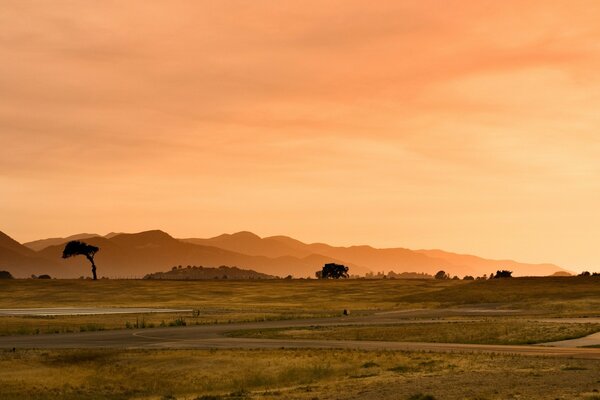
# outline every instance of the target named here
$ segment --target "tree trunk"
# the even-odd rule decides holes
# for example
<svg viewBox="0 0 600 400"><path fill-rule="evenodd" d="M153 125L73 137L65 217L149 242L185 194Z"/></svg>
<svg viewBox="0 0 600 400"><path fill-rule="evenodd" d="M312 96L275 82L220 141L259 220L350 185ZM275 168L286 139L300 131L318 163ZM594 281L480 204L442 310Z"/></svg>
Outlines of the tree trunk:
<svg viewBox="0 0 600 400"><path fill-rule="evenodd" d="M97 280L96 269L96 267L94 261L93 256L89 256L87 257L90 262L91 262L92 266L92 270L93 280Z"/></svg>

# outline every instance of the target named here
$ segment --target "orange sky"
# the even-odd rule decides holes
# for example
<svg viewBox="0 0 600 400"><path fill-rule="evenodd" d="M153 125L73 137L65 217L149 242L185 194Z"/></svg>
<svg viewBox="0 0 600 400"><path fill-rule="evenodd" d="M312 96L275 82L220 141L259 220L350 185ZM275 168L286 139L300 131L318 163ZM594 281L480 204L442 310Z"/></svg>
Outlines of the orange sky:
<svg viewBox="0 0 600 400"><path fill-rule="evenodd" d="M3 0L0 13L0 229L21 241L80 232L136 231L158 227L182 238L250 230L262 235L287 234L303 240L444 249L528 261L552 261L576 269L600 267L600 1L348 1L45 1Z"/></svg>

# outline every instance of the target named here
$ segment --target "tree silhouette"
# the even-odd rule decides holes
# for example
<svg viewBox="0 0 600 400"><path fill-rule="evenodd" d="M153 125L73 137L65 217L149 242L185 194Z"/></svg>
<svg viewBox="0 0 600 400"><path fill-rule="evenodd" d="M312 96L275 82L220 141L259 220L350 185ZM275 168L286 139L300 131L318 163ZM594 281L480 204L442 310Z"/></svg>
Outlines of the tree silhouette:
<svg viewBox="0 0 600 400"><path fill-rule="evenodd" d="M15 279L9 271L0 271L0 279Z"/></svg>
<svg viewBox="0 0 600 400"><path fill-rule="evenodd" d="M95 254L99 251L98 247L79 241L75 240L67 243L63 251L62 257L64 259L80 255L84 256L89 260L92 265L93 280L97 280L96 269L94 258Z"/></svg>
<svg viewBox="0 0 600 400"><path fill-rule="evenodd" d="M440 280L450 279L450 277L445 271L441 270L437 272L434 277L435 279Z"/></svg>
<svg viewBox="0 0 600 400"><path fill-rule="evenodd" d="M491 276L490 279L513 278L512 277L512 271L506 270L498 270L495 276Z"/></svg>
<svg viewBox="0 0 600 400"><path fill-rule="evenodd" d="M334 263L329 263L324 265L321 271L317 271L315 275L319 279L326 279L331 278L333 279L348 278L349 276L348 272L349 268L343 265Z"/></svg>

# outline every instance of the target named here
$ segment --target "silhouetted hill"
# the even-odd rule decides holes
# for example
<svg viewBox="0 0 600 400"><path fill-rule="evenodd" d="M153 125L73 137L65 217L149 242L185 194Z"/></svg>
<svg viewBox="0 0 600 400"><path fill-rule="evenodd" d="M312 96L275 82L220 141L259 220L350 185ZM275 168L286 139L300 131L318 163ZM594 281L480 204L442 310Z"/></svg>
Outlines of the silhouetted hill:
<svg viewBox="0 0 600 400"><path fill-rule="evenodd" d="M513 270L515 276L534 275L549 275L562 268L552 264L530 264L507 260L490 260L468 255L462 255L436 250L421 250L417 251L404 248L375 248L367 245L344 247L337 247L322 243L307 244L286 236L274 236L262 238L250 232L241 232L233 234L226 234L207 239L183 239L188 242L208 244L232 251L255 255L280 256L286 254L305 258L315 255L337 259L342 263L354 267L350 269L351 274L363 274L368 270L376 272L382 271L399 273L411 271L417 271L433 275L442 268L451 275L467 275L480 276L495 271L500 268L505 267Z"/></svg>
<svg viewBox="0 0 600 400"><path fill-rule="evenodd" d="M119 234L108 239L104 237L93 237L84 241L100 248L95 258L99 276L116 277L141 277L149 273L176 265L203 265L207 267L218 267L222 265L237 265L244 268L250 268L264 274L284 276L291 274L296 277L314 276L315 271L321 268L324 263L337 261L329 257L319 256L304 259L290 256L271 258L263 256L253 256L227 250L212 246L198 245L184 242L174 238L162 231L156 230L132 234ZM89 274L89 263L83 256L59 261L65 269L51 272L52 276L61 277L76 277ZM56 245L42 250L38 253L46 259L59 260L62 253L63 245ZM73 276L73 270L79 271Z"/></svg>
<svg viewBox="0 0 600 400"><path fill-rule="evenodd" d="M224 234L213 238L205 239L189 238L191 239L180 239L186 242L217 247L228 250L250 255L272 257L292 256L295 257L305 257L311 255L311 251L307 249L305 244L298 242L301 245L294 245L291 238L285 238L291 241L283 239L285 237L262 238L250 232L244 231L232 234Z"/></svg>
<svg viewBox="0 0 600 400"><path fill-rule="evenodd" d="M35 251L40 251L47 247L54 245L59 245L64 244L72 240L84 240L92 237L101 236L97 234L82 233L62 238L61 237L44 239L23 243L23 245Z"/></svg>
<svg viewBox="0 0 600 400"><path fill-rule="evenodd" d="M368 272L392 271L396 273L415 271L433 275L441 268L451 275L465 275L480 276L501 269L511 269L515 276L532 275L548 275L565 269L552 264L530 264L507 260L492 260L470 255L464 255L435 250L412 250L404 248L386 248L380 249L368 246L337 247L322 243L307 244L286 236L274 236L262 238L250 232L227 234L207 239L176 239L159 229L132 234L114 233L104 236L92 236L83 240L102 249L96 256L99 276L112 277L141 277L149 273L166 269L174 265L203 265L207 267L218 267L224 265L235 265L262 273L283 277L290 274L296 277L310 277L326 263L344 264L350 267L350 274L363 275ZM60 239L61 243L49 246L37 252L24 246L3 234L0 237L0 268L8 270L16 277L27 277L32 274L47 274L61 278L74 278L89 274L89 264L84 257L77 257L66 260L61 259L62 250L65 242L76 237L49 239L56 240Z"/></svg>
<svg viewBox="0 0 600 400"><path fill-rule="evenodd" d="M276 279L276 277L271 275L260 273L253 270L242 269L235 267L221 266L217 268L209 268L201 266L188 266L179 268L173 267L170 271L164 272L158 272L146 275L143 279L186 280L227 279L240 279L244 280L249 279Z"/></svg>
<svg viewBox="0 0 600 400"><path fill-rule="evenodd" d="M440 250L418 250L419 253L435 258L444 260L453 265L459 268L468 267L478 271L478 275L485 273L489 274L499 269L507 269L513 271L515 276L547 276L559 271L567 272L562 268L556 265L547 263L541 264L536 264L522 263L512 260L501 260L485 259L477 256L460 254L453 253Z"/></svg>
<svg viewBox="0 0 600 400"><path fill-rule="evenodd" d="M11 251L15 253L20 255L33 257L37 254L35 252L21 244L4 233L0 231L0 247Z"/></svg>
<svg viewBox="0 0 600 400"><path fill-rule="evenodd" d="M5 270L11 273L14 277L19 278L28 277L33 274L37 275L47 273L57 268L58 264L58 260L53 261L45 259L34 251L22 245L4 233L0 231L0 270Z"/></svg>

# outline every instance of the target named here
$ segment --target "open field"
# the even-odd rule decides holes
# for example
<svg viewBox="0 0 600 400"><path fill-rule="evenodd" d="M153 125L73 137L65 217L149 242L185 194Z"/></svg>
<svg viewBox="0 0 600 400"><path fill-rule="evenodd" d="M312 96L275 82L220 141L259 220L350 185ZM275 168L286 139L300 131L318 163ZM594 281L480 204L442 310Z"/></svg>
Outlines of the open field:
<svg viewBox="0 0 600 400"><path fill-rule="evenodd" d="M519 315L574 317L592 317L600 315L600 278L520 278L488 281L384 280L356 280L334 281L301 280L239 281L185 281L103 280L95 282L84 280L26 280L0 281L0 308L55 307L135 307L192 309L196 312L154 315L144 314L97 316L56 316L52 317L0 316L0 335L83 331L93 329L122 329L142 322L148 326L158 326L185 318L187 324L221 323L340 316L342 309L349 309L353 315L367 315L384 311L451 308L455 307L492 308L500 310L517 310Z"/></svg>
<svg viewBox="0 0 600 400"><path fill-rule="evenodd" d="M599 400L600 396L600 350L514 345L582 336L599 330L600 290L599 279L565 278L528 278L475 282L422 280L274 281L48 281L20 280L0 283L0 308L57 307L135 307L191 309L186 313L31 316L0 316L0 334L20 334L0 338L0 399L188 399L192 400L243 399L473 399L562 399ZM340 316L343 309L352 311L348 317Z"/></svg>
<svg viewBox="0 0 600 400"><path fill-rule="evenodd" d="M566 340L583 337L600 331L600 324L588 323L584 324L540 322L533 320L497 318L483 321L447 321L435 323L421 323L417 322L409 324L349 326L323 326L301 327L278 329L246 330L230 332L227 336L267 339L308 339L331 340L353 340L415 342L494 344L510 345L521 344L533 344Z"/></svg>
<svg viewBox="0 0 600 400"><path fill-rule="evenodd" d="M484 354L438 354L414 352L336 350L291 350L284 350L60 350L44 351L38 350L0 351L0 399L137 399L322 399L418 399L417 394L429 395L436 399L574 399L589 400L598 399L600 360L573 360L561 358Z"/></svg>

